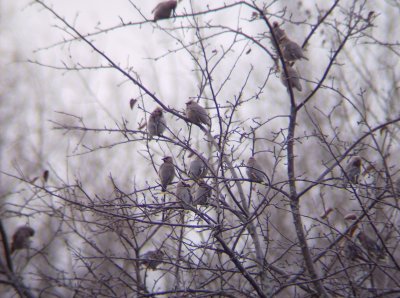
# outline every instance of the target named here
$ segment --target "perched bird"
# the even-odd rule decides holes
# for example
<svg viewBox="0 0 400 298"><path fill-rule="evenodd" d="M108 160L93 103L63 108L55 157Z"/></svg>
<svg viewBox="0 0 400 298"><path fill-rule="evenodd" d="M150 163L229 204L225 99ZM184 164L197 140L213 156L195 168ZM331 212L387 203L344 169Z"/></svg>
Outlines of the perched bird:
<svg viewBox="0 0 400 298"><path fill-rule="evenodd" d="M165 192L168 185L171 184L175 176L175 169L172 158L173 157L167 156L162 159L165 162L160 166L159 171L159 175L163 192Z"/></svg>
<svg viewBox="0 0 400 298"><path fill-rule="evenodd" d="M351 159L350 164L346 166L342 175L343 182L343 186L346 187L349 183L353 184L357 184L358 183L358 179L361 171L361 158L357 156Z"/></svg>
<svg viewBox="0 0 400 298"><path fill-rule="evenodd" d="M212 195L212 187L202 180L201 179L198 183L198 186L196 190L195 195L194 204L197 205L208 205L210 199Z"/></svg>
<svg viewBox="0 0 400 298"><path fill-rule="evenodd" d="M147 123L147 129L149 136L150 140L153 136L162 136L162 133L165 131L166 127L166 121L163 115L163 110L159 107L157 107L150 115L150 116Z"/></svg>
<svg viewBox="0 0 400 298"><path fill-rule="evenodd" d="M204 124L210 126L211 124L211 120L208 114L205 109L196 102L192 100L191 100L186 103L186 115L189 120L190 121L195 124L199 125L200 124Z"/></svg>
<svg viewBox="0 0 400 298"><path fill-rule="evenodd" d="M146 253L141 256L141 263L145 265L148 268L154 270L161 264L164 256L164 252L160 249L159 250L155 250L146 252Z"/></svg>
<svg viewBox="0 0 400 298"><path fill-rule="evenodd" d="M192 179L197 180L203 178L207 175L208 169L207 164L198 156L196 156L191 162L189 166L189 169L188 174Z"/></svg>
<svg viewBox="0 0 400 298"><path fill-rule="evenodd" d="M29 238L35 234L35 233L34 229L28 226L21 226L23 227L19 227L13 235L12 237L11 250L11 254L15 251L20 249L29 248L30 244L30 242Z"/></svg>
<svg viewBox="0 0 400 298"><path fill-rule="evenodd" d="M400 178L398 178L394 183L394 189L396 196L398 196L399 198L400 194Z"/></svg>
<svg viewBox="0 0 400 298"><path fill-rule="evenodd" d="M363 232L359 232L358 236L357 237L361 244L371 257L381 259L385 257L385 253L381 246L375 241L366 234Z"/></svg>
<svg viewBox="0 0 400 298"><path fill-rule="evenodd" d="M288 75L290 86L295 88L299 91L302 91L302 87L300 81L298 72L292 67L288 64L286 64L286 68ZM289 90L288 81L283 68L282 67L281 80L284 86L286 86L289 92Z"/></svg>
<svg viewBox="0 0 400 298"><path fill-rule="evenodd" d="M273 22L273 26L272 31L278 43L285 38L286 38L286 34L284 30L280 28L278 22L274 21L276 22ZM275 47L277 46L273 38L272 39L273 43Z"/></svg>
<svg viewBox="0 0 400 298"><path fill-rule="evenodd" d="M264 181L265 175L263 172L261 165L258 162L254 157L255 156L251 156L248 160L248 161L246 165L247 168L246 171L248 178L253 182L261 183Z"/></svg>
<svg viewBox="0 0 400 298"><path fill-rule="evenodd" d="M192 195L190 189L190 185L186 183L183 181L179 181L176 186L176 191L175 193L178 200L182 203L183 207L186 205L192 206L193 204L193 200Z"/></svg>
<svg viewBox="0 0 400 298"><path fill-rule="evenodd" d="M357 261L357 259L364 261L367 261L365 257L363 256L363 252L362 250L357 244L350 240L346 240L346 242L344 248L344 255L348 260L353 261Z"/></svg>
<svg viewBox="0 0 400 298"><path fill-rule="evenodd" d="M293 41L290 40L287 36L283 36L280 40L280 45L281 47L284 60L288 62L293 62L297 60L302 59L308 60L308 59L304 54L302 49L298 44Z"/></svg>
<svg viewBox="0 0 400 298"><path fill-rule="evenodd" d="M177 1L166 1L159 3L152 11L153 14L154 12L154 22L158 21L157 20L170 18L173 11L175 11L175 10L177 6Z"/></svg>

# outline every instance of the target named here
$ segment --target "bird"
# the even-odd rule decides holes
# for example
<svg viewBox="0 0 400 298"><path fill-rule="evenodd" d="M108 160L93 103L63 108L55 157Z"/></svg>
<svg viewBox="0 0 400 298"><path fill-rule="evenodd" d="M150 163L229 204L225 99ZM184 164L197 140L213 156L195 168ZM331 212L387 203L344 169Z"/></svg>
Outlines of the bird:
<svg viewBox="0 0 400 298"><path fill-rule="evenodd" d="M361 172L361 158L357 156L356 156L351 159L350 164L345 167L343 174L342 172L343 186L346 187L349 183L353 184L357 184L358 183L358 179Z"/></svg>
<svg viewBox="0 0 400 298"><path fill-rule="evenodd" d="M369 256L376 258L381 259L385 257L385 253L381 246L374 240L365 233L361 231L360 231L357 237L361 244L368 253Z"/></svg>
<svg viewBox="0 0 400 298"><path fill-rule="evenodd" d="M273 34L274 35L277 42L280 43L280 41L286 37L286 35L285 30L281 29L279 26L278 22L274 21L276 22L273 22L273 26L272 30ZM272 40L274 45L277 46L273 38Z"/></svg>
<svg viewBox="0 0 400 298"><path fill-rule="evenodd" d="M285 35L279 41L282 50L282 54L285 61L289 62L293 62L297 60L302 59L308 60L308 59L304 54L302 48L295 42L291 40Z"/></svg>
<svg viewBox="0 0 400 298"><path fill-rule="evenodd" d="M394 187L395 195L399 197L400 195L400 178L398 178L394 183Z"/></svg>
<svg viewBox="0 0 400 298"><path fill-rule="evenodd" d="M207 165L200 156L197 156L190 162L188 174L192 179L197 180L203 178L207 175L208 170L208 166Z"/></svg>
<svg viewBox="0 0 400 298"><path fill-rule="evenodd" d="M11 254L15 251L20 249L29 248L30 244L30 242L29 238L33 236L35 234L35 230L32 228L28 226L21 226L23 227L19 227L13 235L12 237L11 250Z"/></svg>
<svg viewBox="0 0 400 298"><path fill-rule="evenodd" d="M295 88L299 91L302 91L302 87L300 81L298 72L292 67L288 64L286 64L286 68L288 75L290 86ZM282 69L281 78L281 80L284 86L286 86L289 91L288 81L284 71L284 69Z"/></svg>
<svg viewBox="0 0 400 298"><path fill-rule="evenodd" d="M186 115L190 122L191 122L198 125L204 124L210 126L211 124L211 120L208 114L205 109L196 102L192 100L186 102Z"/></svg>
<svg viewBox="0 0 400 298"><path fill-rule="evenodd" d="M150 140L154 136L162 136L162 133L165 131L166 127L166 121L163 115L163 110L159 107L157 107L150 115L149 119L147 123L147 129L149 136Z"/></svg>
<svg viewBox="0 0 400 298"><path fill-rule="evenodd" d="M159 3L152 11L153 14L154 12L154 22L161 19L166 19L170 18L173 11L175 11L175 10L177 6L177 1L166 1Z"/></svg>
<svg viewBox="0 0 400 298"><path fill-rule="evenodd" d="M146 266L146 267L151 269L154 270L161 264L164 256L164 252L160 249L159 250L155 250L146 252L146 253L141 256L141 263Z"/></svg>
<svg viewBox="0 0 400 298"><path fill-rule="evenodd" d="M260 164L259 163L255 158L256 157L252 156L248 159L248 161L246 165L246 172L248 177L252 182L261 183L264 181L265 175Z"/></svg>
<svg viewBox="0 0 400 298"><path fill-rule="evenodd" d="M162 159L165 162L160 166L159 171L159 175L163 192L165 192L168 185L171 184L175 176L175 169L172 158L173 157L167 156Z"/></svg>
<svg viewBox="0 0 400 298"><path fill-rule="evenodd" d="M200 180L196 183L198 183L198 186L195 193L194 200L194 204L197 205L208 205L209 203L209 199L211 198L212 194L212 187L202 180Z"/></svg>
<svg viewBox="0 0 400 298"><path fill-rule="evenodd" d="M362 250L357 244L350 240L346 240L346 242L343 251L344 251L344 255L348 260L353 261L357 261L357 259L364 261L368 261L366 259L363 255L363 251Z"/></svg>
<svg viewBox="0 0 400 298"><path fill-rule="evenodd" d="M180 202L185 209L185 206L193 206L193 199L190 188L190 185L186 183L183 181L179 181L176 186L176 190L175 194L177 198Z"/></svg>

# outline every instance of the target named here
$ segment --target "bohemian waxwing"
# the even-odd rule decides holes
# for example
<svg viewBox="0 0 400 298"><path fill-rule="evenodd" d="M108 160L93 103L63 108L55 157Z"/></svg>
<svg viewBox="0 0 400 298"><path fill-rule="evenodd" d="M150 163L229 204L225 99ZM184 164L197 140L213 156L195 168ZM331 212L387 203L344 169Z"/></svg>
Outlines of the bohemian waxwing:
<svg viewBox="0 0 400 298"><path fill-rule="evenodd" d="M209 126L211 125L211 121L209 116L205 109L196 102L192 100L191 100L186 103L186 115L189 120L190 121L195 124L199 125L200 124L204 124Z"/></svg>
<svg viewBox="0 0 400 298"><path fill-rule="evenodd" d="M198 183L198 186L195 193L195 197L194 204L197 205L208 205L209 203L209 199L211 198L212 194L212 187L202 180L201 179Z"/></svg>
<svg viewBox="0 0 400 298"><path fill-rule="evenodd" d="M163 110L159 107L157 107L150 115L147 124L147 129L149 136L150 140L153 136L162 136L162 134L166 128L166 121L163 115Z"/></svg>
<svg viewBox="0 0 400 298"><path fill-rule="evenodd" d="M175 10L177 6L177 1L165 1L160 3L152 10L152 14L154 11L154 22L158 21L157 20L170 18L173 11L175 11Z"/></svg>
<svg viewBox="0 0 400 298"><path fill-rule="evenodd" d="M35 234L35 233L34 229L28 226L21 226L23 227L19 227L13 235L12 237L11 250L11 254L15 251L20 249L29 248L30 244L30 242L29 238Z"/></svg>
<svg viewBox="0 0 400 298"><path fill-rule="evenodd" d="M164 252L160 249L159 250L155 250L146 252L146 253L141 256L141 263L145 265L148 268L154 270L158 267L157 266L161 264L164 256Z"/></svg>
<svg viewBox="0 0 400 298"><path fill-rule="evenodd" d="M207 175L208 169L207 165L199 156L195 156L191 162L190 162L188 174L192 179L197 180L203 178Z"/></svg>
<svg viewBox="0 0 400 298"><path fill-rule="evenodd" d="M162 159L165 162L160 166L159 171L159 175L163 192L165 192L168 185L171 184L175 176L175 169L172 158L173 157L167 156Z"/></svg>
<svg viewBox="0 0 400 298"><path fill-rule="evenodd" d="M293 87L295 88L299 91L302 91L302 87L300 81L298 72L292 67L288 64L286 64L286 68L288 73L289 81L290 84L293 89ZM281 81L283 84L283 85L287 87L287 88L289 92L289 89L285 73L283 68L282 67L281 77Z"/></svg>
<svg viewBox="0 0 400 298"><path fill-rule="evenodd" d="M247 163L246 166L246 172L249 179L253 182L255 182L260 183L264 181L265 175L263 172L262 168L258 161L253 156L249 158Z"/></svg>
<svg viewBox="0 0 400 298"><path fill-rule="evenodd" d="M343 186L346 187L349 183L353 184L357 184L358 183L358 179L361 171L361 158L357 156L352 158L349 165L347 165L342 175L343 179Z"/></svg>

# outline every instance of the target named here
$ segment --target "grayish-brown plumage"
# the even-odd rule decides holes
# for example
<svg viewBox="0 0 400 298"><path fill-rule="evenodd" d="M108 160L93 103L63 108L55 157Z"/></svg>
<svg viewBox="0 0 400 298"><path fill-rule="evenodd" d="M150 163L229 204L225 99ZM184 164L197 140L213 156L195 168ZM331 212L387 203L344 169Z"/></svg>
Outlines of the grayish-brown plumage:
<svg viewBox="0 0 400 298"><path fill-rule="evenodd" d="M395 194L397 197L400 197L400 178L396 179L398 180L395 180L394 184L394 188Z"/></svg>
<svg viewBox="0 0 400 298"><path fill-rule="evenodd" d="M162 136L162 133L165 131L166 127L166 121L163 115L163 110L159 107L157 107L150 115L147 124L147 129L149 136L150 140L153 136Z"/></svg>
<svg viewBox="0 0 400 298"><path fill-rule="evenodd" d="M146 252L146 253L141 256L141 263L145 265L148 268L154 270L161 264L164 256L164 252L160 249L159 250L155 250Z"/></svg>
<svg viewBox="0 0 400 298"><path fill-rule="evenodd" d="M207 165L199 156L195 156L191 162L190 162L188 174L192 179L197 180L203 178L207 175L208 169Z"/></svg>
<svg viewBox="0 0 400 298"><path fill-rule="evenodd" d="M11 254L15 251L20 249L29 248L30 244L30 240L29 238L35 234L35 233L34 229L28 226L21 226L23 227L19 227L13 235L12 237L11 250Z"/></svg>
<svg viewBox="0 0 400 298"><path fill-rule="evenodd" d="M190 121L195 124L204 124L209 126L211 125L211 121L209 116L205 109L196 102L192 100L191 100L186 103L186 115L189 120Z"/></svg>
<svg viewBox="0 0 400 298"><path fill-rule="evenodd" d="M174 166L172 157L168 156L167 156L162 159L165 162L160 166L159 171L159 175L163 192L165 192L168 185L171 184L175 176L175 168Z"/></svg>
<svg viewBox="0 0 400 298"><path fill-rule="evenodd" d="M195 195L194 204L197 205L208 205L209 203L209 199L211 198L212 194L212 187L202 180L201 179L198 183L198 186L196 190Z"/></svg>
<svg viewBox="0 0 400 298"><path fill-rule="evenodd" d="M295 42L291 40L286 36L283 36L280 40L280 44L283 56L286 62L293 62L300 59L304 59L308 60L308 59L304 54L302 48Z"/></svg>
<svg viewBox="0 0 400 298"><path fill-rule="evenodd" d="M365 250L367 251L368 255L374 258L380 259L385 257L385 253L381 246L374 240L366 234L364 232L360 232L357 236L358 239Z"/></svg>
<svg viewBox="0 0 400 298"><path fill-rule="evenodd" d="M296 88L298 91L302 91L302 87L300 81L298 72L292 67L288 64L286 64L286 68L288 73L289 81L290 84L292 88ZM285 74L284 70L282 67L281 77L281 81L283 84L288 90L289 92L289 88Z"/></svg>
<svg viewBox="0 0 400 298"><path fill-rule="evenodd" d="M280 28L278 22L274 21L276 22L273 22L273 26L272 30L275 37L278 43L286 37L286 34L284 30ZM275 47L276 47L276 43L275 43L273 38L272 37L272 41Z"/></svg>
<svg viewBox="0 0 400 298"><path fill-rule="evenodd" d="M259 183L263 182L265 178L265 174L264 174L261 166L254 156L253 156L249 158L247 163L246 166L246 172L248 177L252 182L256 182Z"/></svg>
<svg viewBox="0 0 400 298"><path fill-rule="evenodd" d="M170 18L173 11L176 9L177 5L177 1L171 1L173 0L169 1L165 1L158 4L152 11L153 14L154 12L154 22L158 21L157 20Z"/></svg>
<svg viewBox="0 0 400 298"><path fill-rule="evenodd" d="M344 255L347 259L351 261L355 261L359 260L366 261L366 259L363 255L363 251L362 250L357 244L350 240L346 240L346 242L344 248Z"/></svg>
<svg viewBox="0 0 400 298"><path fill-rule="evenodd" d="M186 183L183 181L179 181L176 186L176 191L175 193L177 198L181 203L184 208L186 207L184 206L193 206L193 200L190 188L190 185Z"/></svg>
<svg viewBox="0 0 400 298"><path fill-rule="evenodd" d="M361 172L361 158L357 156L352 158L349 165L347 165L342 176L343 182L343 186L346 187L349 183L353 184L357 184L358 183L358 179Z"/></svg>

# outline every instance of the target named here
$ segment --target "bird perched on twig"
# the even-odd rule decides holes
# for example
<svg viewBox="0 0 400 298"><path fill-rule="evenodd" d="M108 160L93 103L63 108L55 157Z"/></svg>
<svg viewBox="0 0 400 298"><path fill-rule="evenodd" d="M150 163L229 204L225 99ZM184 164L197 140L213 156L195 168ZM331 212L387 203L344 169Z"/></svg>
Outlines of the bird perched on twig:
<svg viewBox="0 0 400 298"><path fill-rule="evenodd" d="M350 240L346 240L346 242L343 250L344 252L345 257L349 260L354 261L360 260L364 261L368 261L366 259L363 255L363 251L362 250L357 244Z"/></svg>
<svg viewBox="0 0 400 298"><path fill-rule="evenodd" d="M35 233L34 229L28 226L21 226L23 227L19 227L13 235L12 237L11 250L11 254L15 251L20 249L29 248L30 244L30 240L29 238L33 236Z"/></svg>
<svg viewBox="0 0 400 298"><path fill-rule="evenodd" d="M172 0L170 1L165 1L158 4L152 11L153 14L154 12L154 22L161 19L167 19L171 17L171 15L175 10L177 6L177 1Z"/></svg>
<svg viewBox="0 0 400 298"><path fill-rule="evenodd" d="M163 111L162 108L158 107L150 114L147 124L147 129L149 136L150 140L153 136L162 136L162 133L165 131L166 127L166 121L163 115Z"/></svg>
<svg viewBox="0 0 400 298"><path fill-rule="evenodd" d="M160 166L159 171L159 175L163 192L165 192L168 185L171 184L175 176L175 166L174 166L172 157L168 156L167 156L162 159L165 162Z"/></svg>
<svg viewBox="0 0 400 298"><path fill-rule="evenodd" d="M346 187L349 183L353 184L357 184L358 183L358 179L361 172L361 158L357 156L356 156L351 159L350 164L345 167L343 174L342 172L343 186Z"/></svg>
<svg viewBox="0 0 400 298"><path fill-rule="evenodd" d="M302 87L300 82L300 78L298 72L292 67L287 63L286 65L286 69L288 74L288 80L285 74L284 70L282 67L281 77L281 81L283 84L287 89L289 92L289 88L288 81L290 85L290 86L295 88L299 91L302 91Z"/></svg>
<svg viewBox="0 0 400 298"><path fill-rule="evenodd" d="M187 206L193 206L193 199L190 188L190 185L186 183L183 181L179 181L176 186L176 191L175 193L177 198L181 203L184 208Z"/></svg>
<svg viewBox="0 0 400 298"><path fill-rule="evenodd" d="M212 125L211 124L211 120L208 114L205 109L196 102L192 100L186 102L186 115L189 120L190 121L195 124L199 125L204 124L208 126Z"/></svg>
<svg viewBox="0 0 400 298"><path fill-rule="evenodd" d="M256 157L252 156L248 159L248 161L246 165L246 172L248 177L252 182L261 183L263 182L266 176L265 175L260 164L259 163L255 158Z"/></svg>
<svg viewBox="0 0 400 298"><path fill-rule="evenodd" d="M209 203L209 199L211 198L212 194L212 187L202 180L198 181L198 186L196 190L195 195L194 204L197 205L208 205Z"/></svg>
<svg viewBox="0 0 400 298"><path fill-rule="evenodd" d="M188 174L192 179L197 180L203 178L207 175L208 170L208 166L207 165L200 156L195 156L191 162L190 162Z"/></svg>
<svg viewBox="0 0 400 298"><path fill-rule="evenodd" d="M297 60L302 59L308 60L308 59L304 54L302 48L295 42L291 40L285 35L279 40L279 42L284 60L288 62L293 62Z"/></svg>
<svg viewBox="0 0 400 298"><path fill-rule="evenodd" d="M273 22L273 26L272 31L274 36L278 43L279 44L281 40L285 38L286 36L285 30L281 29L279 26L278 22L274 21L276 22ZM272 41L275 47L277 47L277 45L272 37Z"/></svg>
<svg viewBox="0 0 400 298"><path fill-rule="evenodd" d="M164 252L160 249L159 250L155 250L146 252L146 253L141 256L141 263L144 265L148 268L154 270L161 264L164 256Z"/></svg>
<svg viewBox="0 0 400 298"><path fill-rule="evenodd" d="M357 237L361 244L368 253L369 256L379 259L381 259L385 258L385 253L382 247L375 241L365 233L361 231L357 236Z"/></svg>
<svg viewBox="0 0 400 298"><path fill-rule="evenodd" d="M393 186L394 188L395 195L398 197L400 197L400 178L396 179Z"/></svg>

